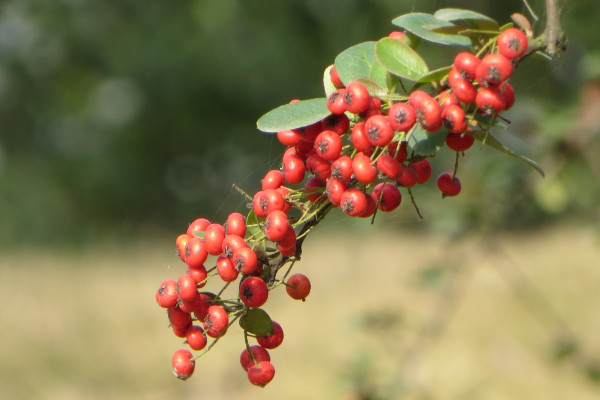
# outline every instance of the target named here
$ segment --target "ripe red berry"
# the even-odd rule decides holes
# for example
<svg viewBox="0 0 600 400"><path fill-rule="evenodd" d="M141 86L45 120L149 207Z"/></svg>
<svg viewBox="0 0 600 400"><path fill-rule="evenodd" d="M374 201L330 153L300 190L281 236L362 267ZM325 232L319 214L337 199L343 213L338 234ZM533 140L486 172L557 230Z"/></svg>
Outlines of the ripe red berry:
<svg viewBox="0 0 600 400"><path fill-rule="evenodd" d="M188 301L194 299L198 294L197 288L196 286L196 282L192 276L186 273L180 275L178 280L177 289L178 294L180 299L184 301Z"/></svg>
<svg viewBox="0 0 600 400"><path fill-rule="evenodd" d="M374 115L378 115L382 114L381 109L381 101L379 98L375 97L371 97L369 107L366 111L360 114L361 117L364 121Z"/></svg>
<svg viewBox="0 0 600 400"><path fill-rule="evenodd" d="M377 175L377 168L373 166L370 158L362 153L359 152L354 156L352 164L353 171L355 176L358 181L364 184L370 184L376 179Z"/></svg>
<svg viewBox="0 0 600 400"><path fill-rule="evenodd" d="M299 143L302 139L301 135L295 130L286 130L282 131L278 131L277 133L277 137L281 144L285 145L286 146L294 146Z"/></svg>
<svg viewBox="0 0 600 400"><path fill-rule="evenodd" d="M331 173L331 162L317 154L311 154L306 161L306 168L315 176L319 178L323 181L329 177Z"/></svg>
<svg viewBox="0 0 600 400"><path fill-rule="evenodd" d="M451 89L447 89L445 90L439 94L438 98L440 105L443 109L451 105L456 105L460 106L460 102L456 95L455 94Z"/></svg>
<svg viewBox="0 0 600 400"><path fill-rule="evenodd" d="M296 184L300 183L304 179L306 168L304 161L299 155L288 156L290 157L283 161L283 165L284 175L287 182L292 184Z"/></svg>
<svg viewBox="0 0 600 400"><path fill-rule="evenodd" d="M242 238L245 236L246 230L246 219L242 214L237 212L232 212L234 213L229 214L225 227L225 232L227 236L234 235L238 236ZM283 181L283 175L280 171L276 171L281 174L282 183Z"/></svg>
<svg viewBox="0 0 600 400"><path fill-rule="evenodd" d="M295 150L297 155L305 159L307 157L314 152L314 140L307 141L301 140L294 148Z"/></svg>
<svg viewBox="0 0 600 400"><path fill-rule="evenodd" d="M332 162L331 167L331 173L330 177L334 178L338 178L346 182L350 181L352 177L353 172L352 165L352 158L346 155L342 155Z"/></svg>
<svg viewBox="0 0 600 400"><path fill-rule="evenodd" d="M204 218L197 218L199 219L194 220L189 226L186 233L191 237L195 237L194 233L197 232L204 232L207 226L210 225L210 221Z"/></svg>
<svg viewBox="0 0 600 400"><path fill-rule="evenodd" d="M345 214L352 216L358 216L362 214L365 210L367 206L367 197L364 192L359 189L355 188L351 188L343 192L341 196L340 207Z"/></svg>
<svg viewBox="0 0 600 400"><path fill-rule="evenodd" d="M288 229L285 235L278 243L280 245L285 248L289 248L293 246L295 246L297 237L295 231L292 226L288 226Z"/></svg>
<svg viewBox="0 0 600 400"><path fill-rule="evenodd" d="M201 350L206 346L207 342L207 338L202 327L195 325L191 325L193 326L189 327L186 333L186 342L192 349L197 351Z"/></svg>
<svg viewBox="0 0 600 400"><path fill-rule="evenodd" d="M330 130L336 132L339 136L347 132L349 128L350 123L349 119L346 114L342 114L338 115L332 114L324 118L321 122L321 128L319 133L324 130Z"/></svg>
<svg viewBox="0 0 600 400"><path fill-rule="evenodd" d="M198 288L205 286L206 282L205 280L207 277L207 272L206 267L202 266L198 268L194 268L188 267L188 268L186 272L187 273L196 281L197 285Z"/></svg>
<svg viewBox="0 0 600 400"><path fill-rule="evenodd" d="M277 322L273 321L273 333L267 336L258 336L256 337L258 344L267 349L272 349L276 348L283 342L284 336L283 330L281 326Z"/></svg>
<svg viewBox="0 0 600 400"><path fill-rule="evenodd" d="M392 156L400 163L404 162L406 160L408 153L407 148L408 144L406 140L399 143L398 141L392 141L387 147L387 152Z"/></svg>
<svg viewBox="0 0 600 400"><path fill-rule="evenodd" d="M231 258L224 256L219 256L216 261L216 268L219 275L223 281L228 282L232 282L236 280L239 274L239 270L235 266Z"/></svg>
<svg viewBox="0 0 600 400"><path fill-rule="evenodd" d="M286 290L289 296L297 300L303 300L309 295L311 288L311 284L309 279L306 275L300 274L294 274L289 277L286 283Z"/></svg>
<svg viewBox="0 0 600 400"><path fill-rule="evenodd" d="M256 365L252 365L248 370L248 378L251 383L257 386L262 387L266 386L269 382L273 379L275 372L274 366L268 361L261 361Z"/></svg>
<svg viewBox="0 0 600 400"><path fill-rule="evenodd" d="M399 172L396 181L401 185L408 188L415 186L418 182L419 176L415 170L410 166L405 165L400 163Z"/></svg>
<svg viewBox="0 0 600 400"><path fill-rule="evenodd" d="M195 361L192 354L189 350L185 349L180 349L175 351L172 357L172 361L173 371L174 375L179 379L184 380L188 379L193 373L195 368Z"/></svg>
<svg viewBox="0 0 600 400"><path fill-rule="evenodd" d="M467 128L467 123L465 119L465 114L463 108L454 104L443 109L442 114L442 119L443 123L447 130L451 133L460 133L464 132Z"/></svg>
<svg viewBox="0 0 600 400"><path fill-rule="evenodd" d="M344 85L339 76L336 68L334 64L330 70L330 78L332 83L335 87L340 88L344 87Z"/></svg>
<svg viewBox="0 0 600 400"><path fill-rule="evenodd" d="M281 186L285 183L285 178L283 174L280 170L271 170L266 173L264 177L261 181L262 190L271 189L276 189ZM239 235L242 236L244 235Z"/></svg>
<svg viewBox="0 0 600 400"><path fill-rule="evenodd" d="M528 45L528 41L526 36L520 29L512 27L505 30L500 34L497 40L497 44L500 54L509 59L515 59L521 57L526 52Z"/></svg>
<svg viewBox="0 0 600 400"><path fill-rule="evenodd" d="M387 182L383 182L376 185L373 189L372 196L376 201L379 209L383 211L388 212L392 211L400 205L402 197L400 192L397 186L391 183Z"/></svg>
<svg viewBox="0 0 600 400"><path fill-rule="evenodd" d="M325 193L331 203L335 206L339 206L341 201L341 197L343 193L347 188L345 181L341 179L333 177L331 177L327 180Z"/></svg>
<svg viewBox="0 0 600 400"><path fill-rule="evenodd" d="M411 129L414 125L416 121L416 113L415 109L411 104L404 102L400 102L391 106L388 112L388 118L390 126L394 131L407 131Z"/></svg>
<svg viewBox="0 0 600 400"><path fill-rule="evenodd" d="M504 82L498 89L502 95L503 98L505 103L504 107L504 111L509 109L513 106L515 99L514 89L513 88L511 84L507 82Z"/></svg>
<svg viewBox="0 0 600 400"><path fill-rule="evenodd" d="M169 321L173 326L183 327L189 325L192 321L191 314L183 310L177 305L176 306L167 308L167 313Z"/></svg>
<svg viewBox="0 0 600 400"><path fill-rule="evenodd" d="M343 145L341 137L337 133L330 130L325 130L318 135L314 143L314 147L316 154L327 160L332 161L338 158L340 155Z"/></svg>
<svg viewBox="0 0 600 400"><path fill-rule="evenodd" d="M419 105L422 100L427 98L431 98L431 96L426 92L422 90L416 90L410 93L408 101L415 109Z"/></svg>
<svg viewBox="0 0 600 400"><path fill-rule="evenodd" d="M243 280L240 286L239 293L240 299L246 306L255 308L263 305L267 301L269 290L266 284L262 279L258 277L250 276Z"/></svg>
<svg viewBox="0 0 600 400"><path fill-rule="evenodd" d="M423 97L420 101L416 108L416 112L417 118L423 128L429 132L436 132L440 129L442 125L441 112L441 107L437 101L430 96L428 94L427 97Z"/></svg>
<svg viewBox="0 0 600 400"><path fill-rule="evenodd" d="M185 234L181 234L177 236L176 241L176 247L177 253L181 260L185 262L185 246L188 240L192 238L194 236L191 236L186 233Z"/></svg>
<svg viewBox="0 0 600 400"><path fill-rule="evenodd" d="M185 248L185 261L188 266L194 268L198 268L203 265L208 256L208 252L203 238L195 237L187 241Z"/></svg>
<svg viewBox="0 0 600 400"><path fill-rule="evenodd" d="M402 40L404 38L405 34L404 32L398 31L393 31L387 36L390 38L398 40Z"/></svg>
<svg viewBox="0 0 600 400"><path fill-rule="evenodd" d="M388 154L383 153L378 159L377 158L376 167L382 174L391 179L395 179L398 175L399 171L399 162L393 157Z"/></svg>
<svg viewBox="0 0 600 400"><path fill-rule="evenodd" d="M177 281L170 279L162 282L159 288L156 293L156 300L159 305L164 308L174 307L177 303L178 299L177 286Z"/></svg>
<svg viewBox="0 0 600 400"><path fill-rule="evenodd" d="M204 238L205 243L208 254L215 255L220 255L223 250L222 244L225 237L225 229L222 225L218 224L210 224L206 229L205 233Z"/></svg>
<svg viewBox="0 0 600 400"><path fill-rule="evenodd" d="M246 275L251 274L257 269L258 265L258 259L256 253L252 249L248 247L244 247L236 250L231 257L233 264L237 270Z"/></svg>
<svg viewBox="0 0 600 400"><path fill-rule="evenodd" d="M490 87L488 88L482 88L478 91L476 99L476 104L479 110L490 116L494 116L504 109L506 105L504 98L499 90L495 88Z"/></svg>
<svg viewBox="0 0 600 400"><path fill-rule="evenodd" d="M367 133L364 122L359 122L353 126L351 133L351 138L352 144L356 150L365 154L370 155L373 150L373 146L367 138Z"/></svg>
<svg viewBox="0 0 600 400"><path fill-rule="evenodd" d="M358 217L363 218L368 218L372 216L375 212L377 208L377 203L373 198L371 195L366 195L366 206L363 211Z"/></svg>
<svg viewBox="0 0 600 400"><path fill-rule="evenodd" d="M268 351L263 347L259 345L250 346L250 350L249 352L247 348L243 350L240 356L240 363L243 369L246 371L252 366L255 365L255 359L257 364L262 361L270 361L270 355ZM253 355L254 357L254 361L252 356ZM251 350L252 354L250 354Z"/></svg>
<svg viewBox="0 0 600 400"><path fill-rule="evenodd" d="M382 147L387 145L392 139L395 131L391 128L390 123L387 117L383 115L375 115L367 119L365 123L366 138L372 146L377 146Z"/></svg>
<svg viewBox="0 0 600 400"><path fill-rule="evenodd" d="M494 53L484 56L476 71L476 77L481 86L496 86L507 80L513 74L513 67L509 59L498 53Z"/></svg>
<svg viewBox="0 0 600 400"><path fill-rule="evenodd" d="M447 196L455 196L459 194L461 190L461 185L460 181L457 177L453 177L451 173L444 173L439 176L437 180L437 184L439 189L442 193L444 197Z"/></svg>
<svg viewBox="0 0 600 400"><path fill-rule="evenodd" d="M370 97L369 93L367 89L361 82L353 81L346 86L344 97L344 100L346 104L346 110L351 113L358 114L365 112L369 108L370 102Z"/></svg>
<svg viewBox="0 0 600 400"><path fill-rule="evenodd" d="M262 190L256 193L253 198L253 209L257 217L261 218L265 218L270 212L277 210L283 210L285 203L285 201L281 193L274 189L268 189L266 190Z"/></svg>
<svg viewBox="0 0 600 400"><path fill-rule="evenodd" d="M309 201L313 203L321 203L324 199L324 193L323 195L325 185L325 181L317 176L313 176L306 182L305 187L305 192Z"/></svg>
<svg viewBox="0 0 600 400"><path fill-rule="evenodd" d="M477 94L477 90L473 84L468 80L460 78L454 81L451 87L452 87L453 92L457 99L466 104L469 104L474 102Z"/></svg>
<svg viewBox="0 0 600 400"><path fill-rule="evenodd" d="M347 110L347 106L345 100L345 96L346 90L342 88L335 91L330 94L327 100L327 106L329 110L332 114L343 114Z"/></svg>
<svg viewBox="0 0 600 400"><path fill-rule="evenodd" d="M422 184L429 180L430 176L431 178L432 170L431 165L428 159L424 158L425 159L409 164L412 168L417 174L418 178L416 183Z"/></svg>
<svg viewBox="0 0 600 400"><path fill-rule="evenodd" d="M207 314L205 318L205 322L207 325L208 329L212 330L217 333L222 333L227 329L229 321L228 316L226 310L222 306L218 305L213 305L208 308Z"/></svg>
<svg viewBox="0 0 600 400"><path fill-rule="evenodd" d="M455 134L451 133L447 135L446 139L446 143L449 148L455 151L460 152L468 150L473 144L475 139L473 136L465 132L461 134Z"/></svg>
<svg viewBox="0 0 600 400"><path fill-rule="evenodd" d="M481 60L471 53L467 52L462 52L457 54L454 61L454 68L456 68L460 74L462 78L469 80L474 80L476 76L476 70L479 65Z"/></svg>
<svg viewBox="0 0 600 400"><path fill-rule="evenodd" d="M230 258L234 252L239 248L248 247L246 241L242 237L235 235L227 235L222 243L222 254Z"/></svg>
<svg viewBox="0 0 600 400"><path fill-rule="evenodd" d="M275 242L280 241L286 234L289 226L289 222L287 216L283 211L279 210L275 210L268 215L264 224L264 231L266 236L268 240Z"/></svg>

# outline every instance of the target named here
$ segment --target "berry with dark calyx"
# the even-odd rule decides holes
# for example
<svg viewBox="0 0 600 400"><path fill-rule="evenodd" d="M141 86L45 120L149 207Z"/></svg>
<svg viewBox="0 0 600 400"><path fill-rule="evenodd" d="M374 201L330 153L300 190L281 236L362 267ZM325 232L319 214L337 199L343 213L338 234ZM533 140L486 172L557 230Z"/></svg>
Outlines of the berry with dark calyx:
<svg viewBox="0 0 600 400"><path fill-rule="evenodd" d="M466 123L464 110L459 106L455 105L451 105L443 109L442 114L442 119L443 123L447 130L451 133L460 133L464 132L467 128L467 123Z"/></svg>
<svg viewBox="0 0 600 400"><path fill-rule="evenodd" d="M441 107L437 101L437 100L428 95L422 98L419 103L416 107L416 112L417 118L423 128L429 132L436 132L440 129L442 125L441 112Z"/></svg>
<svg viewBox="0 0 600 400"><path fill-rule="evenodd" d="M336 159L340 156L343 144L340 136L336 132L329 130L325 130L318 135L314 143L314 147L316 154L327 160L332 161Z"/></svg>
<svg viewBox="0 0 600 400"><path fill-rule="evenodd" d="M373 199L377 202L378 208L383 211L388 212L392 211L400 205L402 198L401 194L397 186L389 182L381 182L374 187L372 194Z"/></svg>
<svg viewBox="0 0 600 400"><path fill-rule="evenodd" d="M202 327L195 325L191 325L193 326L189 327L186 333L186 341L189 346L194 350L198 351L203 349L207 345L207 340L206 335Z"/></svg>
<svg viewBox="0 0 600 400"><path fill-rule="evenodd" d="M366 120L365 124L366 138L372 146L377 146L382 147L387 145L392 139L395 131L391 128L390 123L387 117L383 115L374 115Z"/></svg>
<svg viewBox="0 0 600 400"><path fill-rule="evenodd" d="M462 78L469 80L474 80L476 76L476 71L481 61L480 59L473 54L469 52L462 52L457 54L454 60L454 66L460 74Z"/></svg>
<svg viewBox="0 0 600 400"><path fill-rule="evenodd" d="M192 321L191 314L187 312L182 310L177 304L176 306L167 308L167 313L169 321L172 325L181 327L189 325Z"/></svg>
<svg viewBox="0 0 600 400"><path fill-rule="evenodd" d="M332 162L331 167L331 171L330 178L338 178L345 182L347 182L351 180L353 172L352 165L352 158L346 155L342 155Z"/></svg>
<svg viewBox="0 0 600 400"><path fill-rule="evenodd" d="M268 240L275 242L281 241L286 234L289 226L289 222L287 216L283 211L279 210L275 210L268 215L265 221L264 226L264 231L266 236Z"/></svg>
<svg viewBox="0 0 600 400"><path fill-rule="evenodd" d="M276 348L283 342L284 336L283 330L281 326L277 322L273 321L273 333L267 336L257 336L256 339L259 345L267 349L272 349Z"/></svg>
<svg viewBox="0 0 600 400"><path fill-rule="evenodd" d="M483 86L496 86L507 80L513 74L513 67L509 59L498 53L494 53L484 56L476 71L476 80Z"/></svg>
<svg viewBox="0 0 600 400"><path fill-rule="evenodd" d="M304 300L309 295L311 288L311 284L309 279L306 275L302 274L292 274L288 279L286 283L286 290L289 296L297 300Z"/></svg>
<svg viewBox="0 0 600 400"><path fill-rule="evenodd" d="M269 290L266 284L262 279L258 277L250 276L243 280L240 286L239 293L240 299L246 306L254 308L261 306L267 301Z"/></svg>
<svg viewBox="0 0 600 400"><path fill-rule="evenodd" d="M437 181L437 185L439 189L442 193L444 197L449 196L455 196L459 194L461 190L461 185L460 180L456 177L449 173L443 173L438 177Z"/></svg>
<svg viewBox="0 0 600 400"><path fill-rule="evenodd" d="M330 130L336 132L339 136L347 132L349 128L350 124L349 118L345 114L335 115L337 114L332 114L324 118L321 122L321 131L326 130Z"/></svg>
<svg viewBox="0 0 600 400"><path fill-rule="evenodd" d="M332 114L343 114L347 109L347 105L345 101L345 97L346 91L345 89L338 89L330 94L327 100L327 106L329 110Z"/></svg>
<svg viewBox="0 0 600 400"><path fill-rule="evenodd" d="M404 164L400 164L399 171L396 181L401 185L408 188L415 186L418 182L419 177L416 171L410 166Z"/></svg>
<svg viewBox="0 0 600 400"><path fill-rule="evenodd" d="M455 134L451 133L447 135L446 139L446 143L449 148L457 152L467 151L473 145L475 138L466 132Z"/></svg>
<svg viewBox="0 0 600 400"><path fill-rule="evenodd" d="M248 247L244 247L239 249L234 252L231 258L233 264L235 269L246 275L251 274L255 271L258 265L258 258L256 254L252 249Z"/></svg>
<svg viewBox="0 0 600 400"><path fill-rule="evenodd" d="M253 209L256 215L261 218L265 218L270 212L277 210L283 210L285 203L285 201L281 193L274 189L266 189L268 190L263 190L256 193L253 198Z"/></svg>
<svg viewBox="0 0 600 400"><path fill-rule="evenodd" d="M477 94L477 90L474 85L470 81L466 79L461 78L454 81L451 85L451 87L456 98L462 103L469 104L474 102Z"/></svg>
<svg viewBox="0 0 600 400"><path fill-rule="evenodd" d="M206 324L208 329L218 333L224 332L228 328L229 319L226 310L222 306L218 305L213 305L208 308L207 314L204 320Z"/></svg>
<svg viewBox="0 0 600 400"><path fill-rule="evenodd" d="M299 155L288 156L290 157L283 161L283 169L285 178L288 183L295 184L302 182L305 176L306 170L306 166L304 161Z"/></svg>
<svg viewBox="0 0 600 400"><path fill-rule="evenodd" d="M174 307L177 303L178 299L177 286L177 281L170 279L162 282L159 288L156 293L156 300L160 307L167 308Z"/></svg>
<svg viewBox="0 0 600 400"><path fill-rule="evenodd" d="M417 174L418 180L417 178L417 183L422 184L428 181L431 176L432 172L431 164L427 158L422 159L422 160L411 163L410 165Z"/></svg>
<svg viewBox="0 0 600 400"><path fill-rule="evenodd" d="M365 86L361 82L353 81L346 86L344 97L344 100L346 104L346 111L355 114L359 114L365 112L369 108L370 100L370 95L368 91Z"/></svg>
<svg viewBox="0 0 600 400"><path fill-rule="evenodd" d="M172 357L172 361L173 371L174 375L179 379L184 380L188 379L193 373L195 368L195 361L192 354L189 350L185 349L180 349L175 351Z"/></svg>
<svg viewBox="0 0 600 400"><path fill-rule="evenodd" d="M185 233L186 234L181 234L177 236L176 241L176 247L177 253L181 260L185 262L185 246L187 242L188 241L193 237Z"/></svg>
<svg viewBox="0 0 600 400"><path fill-rule="evenodd" d="M249 368L247 372L249 381L253 384L260 387L264 387L273 379L275 372L274 366L268 361L260 361L257 365L253 365Z"/></svg>
<svg viewBox="0 0 600 400"><path fill-rule="evenodd" d="M390 126L394 131L407 131L413 127L416 121L416 113L415 109L411 104L404 102L400 102L391 106L388 112L388 118Z"/></svg>
<svg viewBox="0 0 600 400"><path fill-rule="evenodd" d="M306 166L309 171L315 176L319 178L324 181L330 176L331 172L331 162L317 154L311 154L306 161Z"/></svg>
<svg viewBox="0 0 600 400"><path fill-rule="evenodd" d="M267 349L259 345L254 345L250 347L250 352L246 347L242 352L240 356L240 363L243 369L246 371L252 366L255 365L255 359L257 364L263 361L270 361L270 355ZM249 353L252 352L252 355Z"/></svg>
<svg viewBox="0 0 600 400"><path fill-rule="evenodd" d="M370 158L362 153L359 152L354 156L352 165L353 171L355 176L358 181L364 184L369 184L373 182L377 177L377 168L373 166Z"/></svg>
<svg viewBox="0 0 600 400"><path fill-rule="evenodd" d="M341 197L343 193L347 188L346 181L333 177L329 177L326 183L325 190L325 194L333 206L339 206L341 201Z"/></svg>
<svg viewBox="0 0 600 400"><path fill-rule="evenodd" d="M479 110L489 116L495 116L505 108L506 104L504 98L499 90L491 87L487 88L482 88L478 91L476 99L476 104Z"/></svg>
<svg viewBox="0 0 600 400"><path fill-rule="evenodd" d="M204 239L198 237L194 237L188 241L185 246L185 261L188 266L194 268L198 268L203 265L206 260L208 256L208 253Z"/></svg>
<svg viewBox="0 0 600 400"><path fill-rule="evenodd" d="M345 214L352 216L359 216L363 213L367 206L367 196L364 192L359 189L355 188L351 188L342 193L340 203L340 207Z"/></svg>
<svg viewBox="0 0 600 400"><path fill-rule="evenodd" d="M236 250L244 247L248 247L247 243L242 237L235 235L227 235L222 243L222 254L230 258Z"/></svg>
<svg viewBox="0 0 600 400"><path fill-rule="evenodd" d="M498 51L505 57L509 59L515 59L520 57L527 51L528 45L528 41L524 32L517 28L512 27L503 31L498 37L497 42Z"/></svg>

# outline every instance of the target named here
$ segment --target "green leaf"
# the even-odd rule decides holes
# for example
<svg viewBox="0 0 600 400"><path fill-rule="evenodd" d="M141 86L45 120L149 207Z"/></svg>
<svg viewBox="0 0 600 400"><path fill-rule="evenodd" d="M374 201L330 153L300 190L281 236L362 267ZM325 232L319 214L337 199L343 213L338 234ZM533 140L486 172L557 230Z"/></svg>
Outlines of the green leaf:
<svg viewBox="0 0 600 400"><path fill-rule="evenodd" d="M497 140L492 134L487 131L473 131L470 132L473 136L484 144L489 146L495 149L518 159L524 162L530 166L534 169L544 178L545 174L542 168L539 164L532 160L526 157L516 153L506 147Z"/></svg>
<svg viewBox="0 0 600 400"><path fill-rule="evenodd" d="M273 323L270 317L263 309L257 308L249 308L240 318L239 323L242 328L243 329L248 332L254 334L258 336L267 336L272 334L274 329Z"/></svg>
<svg viewBox="0 0 600 400"><path fill-rule="evenodd" d="M266 218L258 218L253 210L250 210L246 218L246 225L248 237L252 238L256 238L260 236L263 232L260 224L264 222Z"/></svg>
<svg viewBox="0 0 600 400"><path fill-rule="evenodd" d="M257 122L257 127L261 132L271 133L308 126L321 120L331 114L327 107L327 98L314 98L316 99L303 100L298 102L285 104L270 111L262 116Z"/></svg>
<svg viewBox="0 0 600 400"><path fill-rule="evenodd" d="M417 52L404 43L400 41L390 38L383 38L375 45L375 54L382 65L391 73L397 76L413 81L418 81L421 77L429 72L427 65Z"/></svg>
<svg viewBox="0 0 600 400"><path fill-rule="evenodd" d="M456 25L451 22L438 19L432 15L424 13L409 13L396 18L391 22L397 26L411 32L425 40L435 43L446 45L450 45L466 47L471 47L471 40L467 37L455 34L447 34L436 32L435 29L447 28L451 28Z"/></svg>
<svg viewBox="0 0 600 400"><path fill-rule="evenodd" d="M331 70L333 67L333 65L329 65L325 70L323 76L323 81L325 96L327 99L337 88L333 84L331 80L331 76L330 74Z"/></svg>
<svg viewBox="0 0 600 400"><path fill-rule="evenodd" d="M498 30L498 23L491 18L482 14L469 10L461 9L447 8L438 10L432 15L439 20L450 21L459 25L488 30Z"/></svg>
<svg viewBox="0 0 600 400"><path fill-rule="evenodd" d="M369 79L364 78L360 78L355 81L357 81L363 84L366 88L371 96L378 97L384 97L388 95L389 93L388 89L386 87L382 86L376 82Z"/></svg>
<svg viewBox="0 0 600 400"><path fill-rule="evenodd" d="M412 146L414 152L418 155L427 157L436 154L444 144L447 134L446 130L442 129L437 132L431 133L427 131L417 123L411 136L415 143Z"/></svg>
<svg viewBox="0 0 600 400"><path fill-rule="evenodd" d="M386 80L386 75L387 71L379 63L374 53L375 43L374 41L360 43L345 50L336 57L335 64L338 74L343 83L347 85L351 82L360 79L368 79L385 88Z"/></svg>
<svg viewBox="0 0 600 400"><path fill-rule="evenodd" d="M452 68L452 66L448 66L446 67L438 68L438 69L431 71L428 73L422 76L421 77L418 81L420 83L434 82L438 82L442 80L445 76L447 76L449 72Z"/></svg>

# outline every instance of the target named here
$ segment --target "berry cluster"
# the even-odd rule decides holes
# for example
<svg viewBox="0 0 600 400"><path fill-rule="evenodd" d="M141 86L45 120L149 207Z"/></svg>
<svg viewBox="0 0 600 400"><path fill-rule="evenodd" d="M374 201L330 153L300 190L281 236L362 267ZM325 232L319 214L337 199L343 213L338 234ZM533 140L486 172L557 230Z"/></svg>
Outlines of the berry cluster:
<svg viewBox="0 0 600 400"><path fill-rule="evenodd" d="M302 243L308 232L332 209L339 208L347 215L360 218L374 217L377 211L390 212L400 205L402 198L401 190L407 190L412 200L411 187L429 181L432 171L428 158L415 152L411 147L410 137L419 129L431 135L445 135L445 144L458 155L471 147L474 141L473 130L481 131L481 116L489 123L514 104L514 91L507 81L513 71L513 63L527 51L527 38L519 29L509 27L476 53L459 52L447 76L430 92L418 88L405 96L374 96L359 79L343 84L334 65L329 70L333 89L326 102L330 115L310 125L276 132L278 140L287 147L282 157L281 168L268 171L261 182L261 189L251 196L244 193L250 210L246 216L234 211L222 225L199 217L176 240L178 255L188 268L176 279L162 282L156 294L156 302L166 310L174 334L183 339L191 350L207 352L224 335L237 319L243 331L245 346L239 359L252 385L264 386L272 380L275 372L269 352L283 342L283 328L262 309L268 299L270 290L282 285L293 299L304 300L310 292L310 282L304 274L290 274L295 262L300 259ZM196 358L189 349L176 350L172 359L173 371L178 378L186 379L193 374ZM455 196L462 190L455 171L438 176L437 185L444 196ZM204 289L210 280L219 282L222 288L215 293ZM391 38L403 40L403 32L393 32ZM226 289L234 282L237 288L231 296ZM288 265L281 278L277 273ZM249 338L257 341L251 346Z"/></svg>

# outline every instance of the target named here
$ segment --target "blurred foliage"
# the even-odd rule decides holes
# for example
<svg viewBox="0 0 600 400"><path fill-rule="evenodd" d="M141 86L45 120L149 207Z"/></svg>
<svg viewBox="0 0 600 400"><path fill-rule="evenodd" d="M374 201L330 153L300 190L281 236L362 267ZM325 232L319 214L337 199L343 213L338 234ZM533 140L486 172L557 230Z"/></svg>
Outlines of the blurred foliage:
<svg viewBox="0 0 600 400"><path fill-rule="evenodd" d="M338 53L351 45L388 35L393 17L412 11L430 12L442 7L472 8L505 23L512 12L526 12L521 1L362 0L304 1L183 0L177 3L129 0L95 2L82 0L27 1L7 0L0 7L0 243L21 243L31 237L48 241L86 239L104 231L125 235L158 228L179 231L198 215L221 221L230 212L243 206L243 199L231 187L233 182L252 192L267 169L274 167L283 147L271 136L258 133L254 122L265 112L294 98L322 97L322 72ZM471 225L498 227L526 226L554 219L598 213L599 167L586 151L598 146L598 115L585 108L599 106L599 96L592 105L582 95L599 76L597 29L593 16L600 13L600 3L573 1L564 4L563 21L570 42L562 64L530 59L522 65L513 80L518 100L509 117L513 123L504 140L547 167L548 178L540 179L515 160L486 151L470 150L460 169L465 195L442 203L431 187L416 191L420 202L431 211L424 214L434 227L460 231ZM432 66L443 65L454 53L422 47ZM448 169L453 161L451 153L435 169ZM543 20L543 0L530 2ZM583 125L582 115L592 115Z"/></svg>

